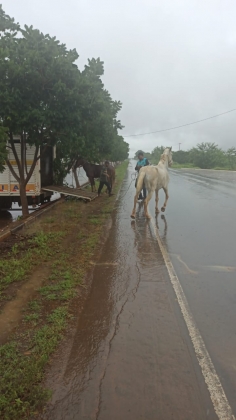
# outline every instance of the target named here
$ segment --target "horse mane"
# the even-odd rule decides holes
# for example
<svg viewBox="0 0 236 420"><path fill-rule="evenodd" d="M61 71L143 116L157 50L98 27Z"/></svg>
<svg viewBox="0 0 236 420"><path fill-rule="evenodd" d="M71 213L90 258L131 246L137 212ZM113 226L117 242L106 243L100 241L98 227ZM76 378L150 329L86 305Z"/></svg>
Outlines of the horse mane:
<svg viewBox="0 0 236 420"><path fill-rule="evenodd" d="M160 161L165 162L166 161L166 157L167 158L169 157L167 155L163 153L160 158Z"/></svg>

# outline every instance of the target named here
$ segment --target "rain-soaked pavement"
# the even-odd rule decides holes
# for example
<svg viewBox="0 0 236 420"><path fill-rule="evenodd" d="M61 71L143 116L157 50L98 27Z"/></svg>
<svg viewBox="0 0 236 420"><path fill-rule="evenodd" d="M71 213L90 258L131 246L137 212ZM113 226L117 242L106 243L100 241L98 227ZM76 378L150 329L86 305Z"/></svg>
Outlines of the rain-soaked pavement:
<svg viewBox="0 0 236 420"><path fill-rule="evenodd" d="M79 320L67 360L60 367L60 378L54 386L53 398L42 418L53 420L191 420L217 419L216 415L205 383L160 251L152 224L143 217L143 205L139 204L136 222L130 220L134 190L133 183L127 192L134 166L131 162L118 200L112 226L99 261L95 267L91 290ZM236 226L234 217L236 208L235 173L183 171L171 171L170 198L165 216L158 216L156 222L162 240L166 247L183 288L191 310L222 384L231 407L236 412L236 262L235 256ZM154 199L149 205L154 218ZM227 415L221 418L226 420L234 418Z"/></svg>

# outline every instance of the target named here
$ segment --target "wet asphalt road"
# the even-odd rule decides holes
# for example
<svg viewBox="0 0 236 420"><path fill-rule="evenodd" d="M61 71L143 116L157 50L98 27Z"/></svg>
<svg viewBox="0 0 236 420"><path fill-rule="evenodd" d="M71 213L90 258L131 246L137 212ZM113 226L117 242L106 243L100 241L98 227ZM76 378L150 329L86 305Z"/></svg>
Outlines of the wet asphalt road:
<svg viewBox="0 0 236 420"><path fill-rule="evenodd" d="M236 209L236 172L229 172L198 170L182 170L180 171L171 171L170 194L169 206L166 212L166 231L165 242L196 322L210 355L235 415L236 412L236 223L235 219ZM150 208L154 209L154 203Z"/></svg>
<svg viewBox="0 0 236 420"><path fill-rule="evenodd" d="M60 369L52 400L47 409L43 418L53 420L122 420L217 419L204 381L161 254L151 224L144 219L142 203L137 208L137 218L135 222L130 220L134 190L133 184L125 196L134 165L131 163L118 200L112 226L99 261L94 270L92 287L77 326L72 344ZM236 225L234 219L236 204L235 184L236 174L186 171L171 171L170 198L165 217L158 216L156 223L163 241L167 247L198 327L201 333L221 381L231 406L236 414L236 286L235 251ZM154 198L149 207L154 217ZM165 197L160 193L160 205Z"/></svg>

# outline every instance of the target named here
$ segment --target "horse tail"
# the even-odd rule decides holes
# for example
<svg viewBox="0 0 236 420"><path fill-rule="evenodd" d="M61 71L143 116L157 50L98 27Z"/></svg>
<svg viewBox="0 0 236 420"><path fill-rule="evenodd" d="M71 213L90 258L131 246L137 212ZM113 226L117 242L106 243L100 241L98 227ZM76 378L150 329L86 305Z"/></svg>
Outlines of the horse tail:
<svg viewBox="0 0 236 420"><path fill-rule="evenodd" d="M142 190L144 182L145 177L146 175L144 170L143 172L140 168L140 170L137 181L136 189L136 193L140 193L141 189Z"/></svg>

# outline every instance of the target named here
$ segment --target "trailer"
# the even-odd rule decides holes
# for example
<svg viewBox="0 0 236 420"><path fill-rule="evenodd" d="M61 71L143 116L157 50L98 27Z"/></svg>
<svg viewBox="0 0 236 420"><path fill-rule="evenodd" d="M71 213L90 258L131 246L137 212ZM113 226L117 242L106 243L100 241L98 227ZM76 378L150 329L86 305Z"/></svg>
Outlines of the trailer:
<svg viewBox="0 0 236 420"><path fill-rule="evenodd" d="M36 205L50 200L53 192L47 191L43 191L43 187L53 184L53 161L55 157L55 148L49 146L43 155L37 162L32 175L26 187L26 192L28 205ZM0 173L0 209L11 209L13 203L17 203L21 206L20 192L19 185L7 165L5 165L5 169L3 173ZM35 146L31 146L27 145L26 152L26 163L28 171L29 171L33 162L35 151ZM8 158L13 167L14 171L18 174L18 167L13 153L10 148ZM20 140L19 136L14 136L14 142L17 154L20 160L21 151Z"/></svg>

